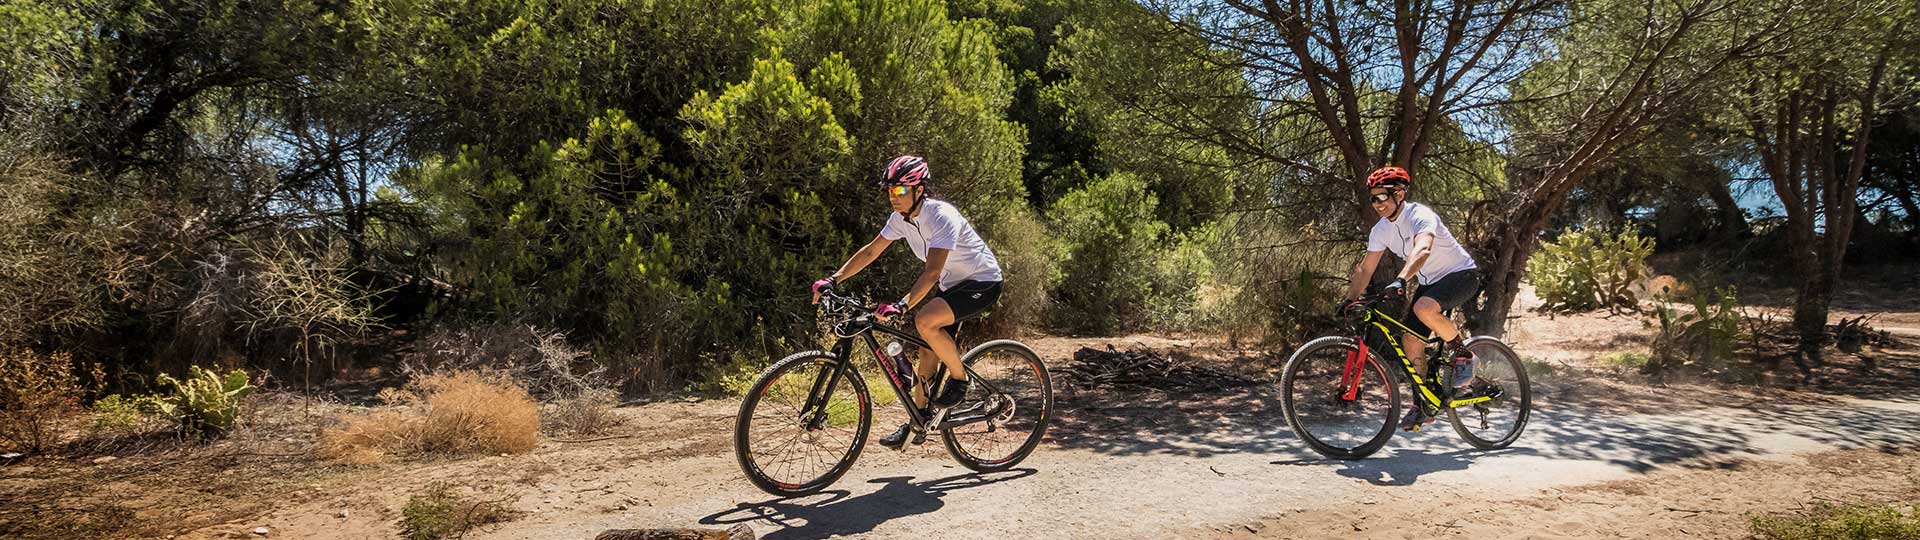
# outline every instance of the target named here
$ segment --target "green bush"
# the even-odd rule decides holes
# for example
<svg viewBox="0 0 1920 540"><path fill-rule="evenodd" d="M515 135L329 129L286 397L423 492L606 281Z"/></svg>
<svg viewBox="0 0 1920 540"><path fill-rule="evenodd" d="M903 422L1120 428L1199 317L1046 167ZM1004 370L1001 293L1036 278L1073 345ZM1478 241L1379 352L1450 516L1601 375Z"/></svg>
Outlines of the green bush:
<svg viewBox="0 0 1920 540"><path fill-rule="evenodd" d="M402 536L409 540L437 540L462 537L466 533L481 526L509 521L518 516L504 501L476 500L458 493L449 485L442 483L429 485L424 492L411 496L402 510L400 523Z"/></svg>
<svg viewBox="0 0 1920 540"><path fill-rule="evenodd" d="M237 423L242 399L255 390L244 371L236 369L223 376L216 371L192 366L188 377L184 381L165 374L159 375L158 382L173 389L162 398L161 414L178 419L180 432L187 437L206 439L220 437L231 431Z"/></svg>
<svg viewBox="0 0 1920 540"><path fill-rule="evenodd" d="M1652 358L1647 354L1635 352L1618 352L1606 355L1601 358L1601 363L1608 366L1636 370L1643 369Z"/></svg>
<svg viewBox="0 0 1920 540"><path fill-rule="evenodd" d="M1894 505L1837 507L1826 503L1820 503L1809 516L1763 516L1753 518L1753 529L1759 537L1770 540L1871 540L1920 539L1920 517L1911 505L1902 507Z"/></svg>
<svg viewBox="0 0 1920 540"><path fill-rule="evenodd" d="M994 251L1001 265L1005 280L1001 298L982 321L984 334L969 330L964 339L984 338L988 336L1011 336L1024 329L1039 328L1050 306L1050 287L1059 280L1061 272L1059 262L1063 246L1031 211L1021 210L997 225L982 228L980 232Z"/></svg>
<svg viewBox="0 0 1920 540"><path fill-rule="evenodd" d="M540 39L524 48L487 52L504 56L539 53L559 56L530 63L558 71L527 71L515 88L476 94L454 85L471 115L510 118L516 100L571 95L563 117L540 117L536 125L555 128L497 137L518 142L449 146L395 180L438 217L434 266L444 279L468 291L452 308L482 320L521 320L561 330L585 344L635 391L664 390L714 372L706 366L763 362L770 340L817 337L804 285L830 272L882 227L886 201L869 179L894 154L915 153L932 159L935 194L956 203L986 236L1013 221L1024 200L1020 178L1021 127L1004 120L1013 77L997 60L991 24L948 18L943 2L844 0L789 5L751 0L726 0L718 4L648 2L578 10L547 6L523 24L557 20L570 31L531 31L498 38ZM1011 273L1009 318L1031 317L1048 269L1018 245L996 243ZM911 259L902 249L888 255L851 286L901 293ZM478 122L460 127L487 134L491 126ZM608 71L573 73L583 65L608 67ZM473 36L432 36L461 44ZM580 50L610 51L575 59Z"/></svg>
<svg viewBox="0 0 1920 540"><path fill-rule="evenodd" d="M1652 345L1654 356L1643 366L1643 372L1659 377L1677 369L1717 376L1728 374L1735 345L1743 336L1742 322L1744 315L1732 286L1713 289L1698 289L1679 298L1663 296L1654 308L1659 330Z"/></svg>
<svg viewBox="0 0 1920 540"><path fill-rule="evenodd" d="M1072 332L1106 334L1134 327L1148 319L1147 301L1153 289L1157 248L1168 226L1154 217L1158 199L1146 189L1146 184L1133 174L1120 173L1104 177L1061 198L1050 212L1060 239L1067 246L1060 281L1053 286L1054 306L1048 318L1051 326Z"/></svg>
<svg viewBox="0 0 1920 540"><path fill-rule="evenodd" d="M170 412L175 408L162 397L151 395L124 395L114 394L96 401L90 409L96 429L119 434L132 435L153 431L177 421Z"/></svg>
<svg viewBox="0 0 1920 540"><path fill-rule="evenodd" d="M1646 260L1653 250L1654 241L1629 230L1613 235L1602 229L1583 229L1565 232L1552 242L1545 242L1530 263L1530 276L1538 294L1545 302L1543 309L1572 312L1600 309L1637 311L1638 301L1632 287L1650 275Z"/></svg>
<svg viewBox="0 0 1920 540"><path fill-rule="evenodd" d="M1215 327L1221 315L1219 302L1213 302L1203 293L1209 287L1218 287L1215 274L1216 265L1207 250L1218 238L1218 227L1207 225L1178 236L1172 244L1154 253L1150 292L1146 299L1147 323L1151 328L1162 331L1180 331Z"/></svg>

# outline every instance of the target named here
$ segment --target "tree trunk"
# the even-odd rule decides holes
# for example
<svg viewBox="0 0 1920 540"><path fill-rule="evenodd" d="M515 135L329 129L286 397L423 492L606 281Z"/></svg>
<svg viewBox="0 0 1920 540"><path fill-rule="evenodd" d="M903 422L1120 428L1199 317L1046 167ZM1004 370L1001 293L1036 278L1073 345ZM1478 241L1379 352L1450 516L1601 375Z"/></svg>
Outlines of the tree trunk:
<svg viewBox="0 0 1920 540"><path fill-rule="evenodd" d="M1822 276L1802 274L1805 276L1799 286L1793 317L1793 324L1799 336L1799 342L1794 358L1804 380L1810 382L1814 379L1816 371L1824 367L1823 348L1827 342L1826 322L1829 314L1830 281Z"/></svg>
<svg viewBox="0 0 1920 540"><path fill-rule="evenodd" d="M1895 194L1894 199L1900 206L1910 231L1920 231L1920 204L1916 204L1915 195L1907 183L1901 182Z"/></svg>
<svg viewBox="0 0 1920 540"><path fill-rule="evenodd" d="M1714 204L1717 213L1720 219L1720 229L1717 236L1724 240L1732 240L1741 238L1749 234L1750 228L1743 212L1732 195L1728 184L1720 182L1709 182L1706 188L1707 194Z"/></svg>
<svg viewBox="0 0 1920 540"><path fill-rule="evenodd" d="M1527 262L1538 244L1537 239L1545 221L1524 215L1517 219L1510 219L1497 226L1490 240L1494 243L1489 260L1480 261L1481 283L1482 289L1477 302L1467 305L1467 328L1470 334L1503 338L1506 322L1509 318L1526 271Z"/></svg>

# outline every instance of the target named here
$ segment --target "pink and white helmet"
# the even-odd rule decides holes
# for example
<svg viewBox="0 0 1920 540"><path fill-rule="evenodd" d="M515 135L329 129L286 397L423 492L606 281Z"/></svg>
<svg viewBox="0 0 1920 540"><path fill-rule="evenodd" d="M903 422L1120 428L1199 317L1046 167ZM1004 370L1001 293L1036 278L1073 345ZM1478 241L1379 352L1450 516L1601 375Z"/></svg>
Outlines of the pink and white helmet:
<svg viewBox="0 0 1920 540"><path fill-rule="evenodd" d="M894 158L889 162L881 178L881 183L886 186L901 185L913 186L922 184L931 179L931 173L926 160L920 157L909 155L903 155Z"/></svg>

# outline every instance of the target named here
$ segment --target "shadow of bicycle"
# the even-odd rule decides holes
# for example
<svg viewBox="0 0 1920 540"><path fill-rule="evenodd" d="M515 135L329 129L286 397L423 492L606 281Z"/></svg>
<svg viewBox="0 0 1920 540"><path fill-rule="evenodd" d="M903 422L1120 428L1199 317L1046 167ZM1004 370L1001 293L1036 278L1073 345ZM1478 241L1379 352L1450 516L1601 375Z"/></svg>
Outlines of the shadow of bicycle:
<svg viewBox="0 0 1920 540"><path fill-rule="evenodd" d="M1356 460L1312 459L1278 460L1270 463L1277 465L1295 465L1302 466L1333 465L1341 467L1334 473L1340 476L1362 480L1377 486L1409 486L1425 475L1438 472L1465 470L1477 459L1496 456L1539 455L1537 450L1530 448L1509 448L1491 451L1467 449L1436 453L1419 448L1401 448L1392 450L1391 454Z"/></svg>
<svg viewBox="0 0 1920 540"><path fill-rule="evenodd" d="M870 532L879 525L893 519L934 512L944 506L943 495L947 492L978 487L1031 476L1037 473L1036 469L1024 468L995 473L971 473L914 483L911 477L900 476L872 479L870 483L883 484L877 491L854 497L847 490L832 490L808 496L776 499L757 503L741 503L733 508L703 517L698 522L705 525L762 524L780 528L759 537L770 540L816 538L838 535L856 535Z"/></svg>

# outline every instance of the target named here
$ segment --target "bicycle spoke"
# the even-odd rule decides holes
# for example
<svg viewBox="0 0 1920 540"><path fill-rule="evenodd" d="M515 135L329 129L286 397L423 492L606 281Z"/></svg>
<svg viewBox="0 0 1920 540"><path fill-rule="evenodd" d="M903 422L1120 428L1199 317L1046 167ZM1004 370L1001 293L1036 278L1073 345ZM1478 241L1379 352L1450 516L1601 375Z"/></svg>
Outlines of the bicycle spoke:
<svg viewBox="0 0 1920 540"><path fill-rule="evenodd" d="M827 401L809 408L808 402L815 398L815 386L822 376L830 376L834 364L822 360L807 364L792 365L756 386L754 395L750 396L751 409L743 411L738 442L740 458L749 475L769 491L787 490L786 486L812 485L844 470L841 465L855 447L864 425L861 416L867 413L852 380L843 378L831 389L825 389Z"/></svg>
<svg viewBox="0 0 1920 540"><path fill-rule="evenodd" d="M949 448L963 463L977 470L1008 466L1024 457L1043 433L1045 416L1051 405L1044 367L1023 348L990 349L971 359L969 377L976 382L969 390L967 406L979 408L948 419L968 418L972 415L992 411L997 404L1010 403L1009 408L998 413L991 419L955 427L946 432ZM1014 416L1003 421L999 418L1009 414Z"/></svg>
<svg viewBox="0 0 1920 540"><path fill-rule="evenodd" d="M1351 341L1325 338L1308 343L1290 359L1282 378L1285 412L1290 426L1313 449L1331 457L1346 459L1363 456L1382 446L1392 433L1391 418L1397 406L1394 383L1376 358L1352 358L1358 349Z"/></svg>

